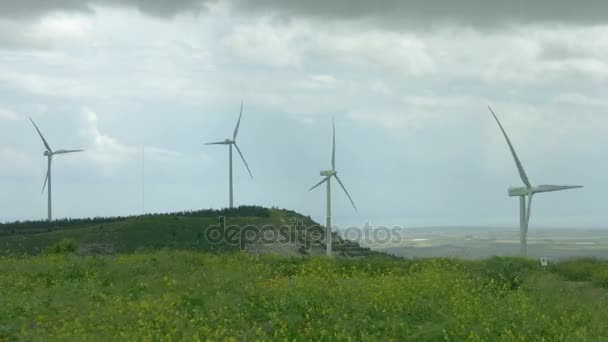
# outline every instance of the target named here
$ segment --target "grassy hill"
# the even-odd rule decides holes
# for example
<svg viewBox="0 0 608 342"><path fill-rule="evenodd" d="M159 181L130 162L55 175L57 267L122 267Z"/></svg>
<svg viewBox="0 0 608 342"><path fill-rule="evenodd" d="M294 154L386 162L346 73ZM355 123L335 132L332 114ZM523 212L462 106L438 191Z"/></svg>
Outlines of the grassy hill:
<svg viewBox="0 0 608 342"><path fill-rule="evenodd" d="M542 270L537 261L520 258L495 258L473 261L442 258L420 259L401 259L370 251L335 237L338 255L364 258L324 258L324 230L309 218L291 211L256 207L242 207L233 210L188 212L137 217L12 223L0 226L0 341L33 340L101 340L105 341L158 340L399 340L426 341L449 340L607 340L608 333L608 262L586 259L563 262ZM246 235L258 231L250 227L271 227L282 241ZM218 217L226 217L224 235L217 238ZM231 236L229 227L240 227Z"/></svg>
<svg viewBox="0 0 608 342"><path fill-rule="evenodd" d="M42 253L63 241L72 240L79 254L103 254L132 253L138 251L151 251L166 248L174 250L190 250L212 252L223 252L243 249L256 254L274 253L288 256L323 254L324 229L309 218L292 211L249 206L244 206L230 210L206 210L200 211L118 218L101 218L77 220L62 220L50 222L20 222L0 225L0 254L9 255L34 255ZM373 253L368 248L363 248L356 243L344 241L334 234L334 249L338 254L346 256L365 256ZM225 225L220 230L225 234L218 240L210 229L217 229L220 225L219 217L225 218Z"/></svg>
<svg viewBox="0 0 608 342"><path fill-rule="evenodd" d="M0 258L0 341L27 340L91 340L114 341L149 340L353 340L401 340L424 341L453 340L498 340L599 341L608 339L608 277L607 264L591 260L560 264L543 272L533 260L496 258L482 261L465 261L445 259L408 260L381 256L359 259L313 257L295 258L234 252L216 254L167 250L114 256L78 256L71 254Z"/></svg>

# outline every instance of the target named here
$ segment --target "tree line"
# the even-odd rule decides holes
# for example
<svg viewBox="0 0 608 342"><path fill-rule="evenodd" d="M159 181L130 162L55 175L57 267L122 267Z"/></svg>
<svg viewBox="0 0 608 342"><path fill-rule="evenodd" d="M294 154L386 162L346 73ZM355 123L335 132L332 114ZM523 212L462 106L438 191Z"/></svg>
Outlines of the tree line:
<svg viewBox="0 0 608 342"><path fill-rule="evenodd" d="M167 213L156 213L134 216L101 217L87 218L67 218L50 221L18 221L6 223L0 223L0 235L21 234L30 234L46 232L54 230L88 226L99 224L115 223L136 217L192 217L211 218L220 216L231 217L255 217L266 218L270 217L270 210L261 206L254 206L250 205L233 208L213 209L208 209Z"/></svg>

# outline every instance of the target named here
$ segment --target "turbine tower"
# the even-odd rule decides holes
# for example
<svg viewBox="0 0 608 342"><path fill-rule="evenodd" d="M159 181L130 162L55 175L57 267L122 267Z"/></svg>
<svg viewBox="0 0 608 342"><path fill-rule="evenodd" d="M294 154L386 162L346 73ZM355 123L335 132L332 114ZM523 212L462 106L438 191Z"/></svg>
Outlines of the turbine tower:
<svg viewBox="0 0 608 342"><path fill-rule="evenodd" d="M527 254L527 236L531 213L531 206L534 195L538 193L561 191L570 189L583 188L579 185L545 185L533 186L530 181L516 152L506 132L492 108L488 106L490 111L500 128L505 138L515 162L521 179L525 185L525 187L511 187L507 190L510 197L520 197L520 234L521 254L526 257Z"/></svg>
<svg viewBox="0 0 608 342"><path fill-rule="evenodd" d="M310 191L320 186L324 183L327 183L327 203L326 226L326 250L327 256L332 256L332 240L331 209L331 178L334 177L342 188L349 200L355 210L358 211L356 206L354 202L348 192L346 188L338 176L338 172L336 170L335 156L336 152L335 143L335 122L332 122L333 128L332 158L331 163L331 170L321 171L320 174L324 178L318 183L308 190Z"/></svg>
<svg viewBox="0 0 608 342"><path fill-rule="evenodd" d="M52 221L52 186L51 173L52 159L54 155L66 154L85 151L81 149L75 150L59 150L53 151L39 129L30 116L30 120L34 126L40 137L46 149L43 154L43 155L47 157L48 162L46 178L42 190L43 194L48 183L48 190L47 188L48 198L48 222Z"/></svg>
<svg viewBox="0 0 608 342"><path fill-rule="evenodd" d="M236 140L239 130L239 128L243 111L243 103L241 103L240 115L235 128L232 139L227 138L224 141L207 143L205 145L229 145L229 208L232 209L233 207L233 157L232 159L233 151L233 146L235 147L245 165L250 176L253 180L253 177L249 167L243 155L236 142Z"/></svg>

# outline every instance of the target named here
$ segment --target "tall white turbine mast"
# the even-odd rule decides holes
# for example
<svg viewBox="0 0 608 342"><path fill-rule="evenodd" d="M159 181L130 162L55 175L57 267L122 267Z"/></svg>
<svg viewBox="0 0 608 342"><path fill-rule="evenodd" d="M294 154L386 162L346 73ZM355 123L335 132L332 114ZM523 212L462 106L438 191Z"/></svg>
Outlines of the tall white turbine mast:
<svg viewBox="0 0 608 342"><path fill-rule="evenodd" d="M331 166L332 166L331 170L321 171L320 175L325 178L308 190L310 191L320 186L324 183L327 183L327 203L326 226L326 250L327 256L332 256L332 242L331 207L331 178L335 177L341 187L355 210L358 211L356 206L343 183L338 176L338 173L336 169L336 163L335 156L336 152L335 133L335 122L332 122L333 127L332 156Z"/></svg>
<svg viewBox="0 0 608 342"><path fill-rule="evenodd" d="M551 192L566 190L571 189L581 188L584 186L576 185L546 185L532 186L532 185L514 148L506 132L492 108L488 106L491 113L498 124L508 144L518 170L521 179L525 185L525 187L511 187L507 190L510 197L520 197L520 233L521 253L523 256L527 256L527 236L531 213L531 207L533 198L536 193ZM528 198L526 206L526 197Z"/></svg>
<svg viewBox="0 0 608 342"><path fill-rule="evenodd" d="M236 139L238 134L243 111L243 103L241 103L240 115L235 128L232 139L227 138L224 141L207 143L205 145L229 145L229 208L232 209L233 207L233 160L232 156L233 152L233 145L237 151L245 165L250 176L253 180L253 177L249 167L243 155L236 142Z"/></svg>
<svg viewBox="0 0 608 342"><path fill-rule="evenodd" d="M54 155L66 154L85 151L81 149L75 150L59 150L53 151L39 129L30 116L30 120L34 126L40 137L46 149L43 154L47 157L48 162L46 178L42 190L43 194L48 183L48 221L52 221L52 184L51 173L52 159Z"/></svg>

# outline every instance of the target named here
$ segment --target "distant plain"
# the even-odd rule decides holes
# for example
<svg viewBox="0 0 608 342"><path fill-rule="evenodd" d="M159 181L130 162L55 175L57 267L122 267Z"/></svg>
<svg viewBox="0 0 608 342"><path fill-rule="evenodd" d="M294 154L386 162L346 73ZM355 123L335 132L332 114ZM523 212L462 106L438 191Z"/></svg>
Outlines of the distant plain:
<svg viewBox="0 0 608 342"><path fill-rule="evenodd" d="M478 227L430 227L424 228L401 229L398 235L392 236L390 242L373 242L373 238L368 240L359 239L360 244L376 250L403 257L413 258L418 257L453 257L471 259L482 259L494 256L517 256L520 250L519 237L519 232L514 228ZM561 260L574 258L593 257L600 259L608 259L608 229L595 228L591 229L538 228L529 230L528 239L528 256L532 258L547 257L554 260ZM380 241L384 236L379 236Z"/></svg>

